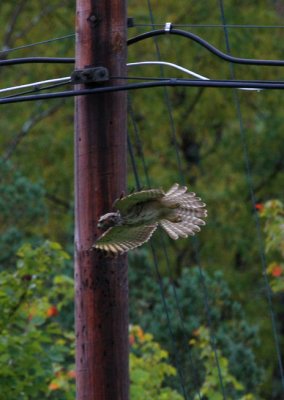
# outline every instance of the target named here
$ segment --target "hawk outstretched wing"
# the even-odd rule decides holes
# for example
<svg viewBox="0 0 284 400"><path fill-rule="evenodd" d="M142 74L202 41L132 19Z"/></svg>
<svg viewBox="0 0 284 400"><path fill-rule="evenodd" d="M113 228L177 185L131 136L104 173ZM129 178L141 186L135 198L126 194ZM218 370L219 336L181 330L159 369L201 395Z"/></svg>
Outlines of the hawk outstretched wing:
<svg viewBox="0 0 284 400"><path fill-rule="evenodd" d="M102 250L115 254L121 254L137 247L148 241L156 229L157 229L158 223L153 223L155 224L140 226L115 226L108 229L95 243L93 247Z"/></svg>
<svg viewBox="0 0 284 400"><path fill-rule="evenodd" d="M159 225L163 228L170 237L175 240L181 237L186 238L190 235L195 235L205 223L203 219L207 217L206 204L192 192L188 192L186 186L180 186L176 183L166 193L161 189L154 189L144 190L130 194L115 201L113 206L118 211L105 214L100 217L98 226L101 228L108 228L98 239L93 246L94 247L108 252L112 254L121 254L137 247L148 241Z"/></svg>

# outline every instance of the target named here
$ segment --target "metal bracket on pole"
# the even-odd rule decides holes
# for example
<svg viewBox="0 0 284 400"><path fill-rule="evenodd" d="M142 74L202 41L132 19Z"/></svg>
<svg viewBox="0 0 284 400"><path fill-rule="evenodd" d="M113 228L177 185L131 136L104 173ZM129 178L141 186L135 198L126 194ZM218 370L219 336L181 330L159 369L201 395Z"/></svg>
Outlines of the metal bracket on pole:
<svg viewBox="0 0 284 400"><path fill-rule="evenodd" d="M108 81L109 79L109 73L107 68L103 67L87 67L87 68L76 70L71 74L71 82L74 84L86 84L99 82Z"/></svg>

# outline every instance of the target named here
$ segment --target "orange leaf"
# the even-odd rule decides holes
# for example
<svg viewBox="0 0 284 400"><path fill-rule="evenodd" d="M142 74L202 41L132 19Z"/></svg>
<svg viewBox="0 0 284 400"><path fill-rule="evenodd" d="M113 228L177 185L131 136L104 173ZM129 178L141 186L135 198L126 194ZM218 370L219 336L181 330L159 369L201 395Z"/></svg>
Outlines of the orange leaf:
<svg viewBox="0 0 284 400"><path fill-rule="evenodd" d="M47 317L51 317L56 316L60 313L59 312L56 306L52 305L54 306L50 306L47 311L46 313Z"/></svg>

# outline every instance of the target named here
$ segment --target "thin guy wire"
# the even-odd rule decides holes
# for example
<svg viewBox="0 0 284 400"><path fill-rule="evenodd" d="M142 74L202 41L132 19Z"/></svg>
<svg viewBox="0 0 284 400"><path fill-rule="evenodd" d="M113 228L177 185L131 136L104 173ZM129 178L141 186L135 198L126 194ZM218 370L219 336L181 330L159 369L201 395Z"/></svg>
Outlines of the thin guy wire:
<svg viewBox="0 0 284 400"><path fill-rule="evenodd" d="M5 49L0 51L0 57L14 51L21 50L27 48L33 47L38 45L47 44L57 41L62 40L73 37L75 37L75 33L74 33L63 36L54 38L42 41L36 42L29 44L11 48Z"/></svg>
<svg viewBox="0 0 284 400"><path fill-rule="evenodd" d="M194 250L197 261L201 284L204 296L204 304L208 327L209 332L210 344L214 354L215 361L217 368L219 381L222 393L223 399L226 400L227 398L223 381L223 378L218 355L216 343L216 337L213 330L213 326L212 322L211 311L209 303L209 295L207 286L206 282L201 266L199 246L198 247L199 241L197 237L193 239L194 246Z"/></svg>
<svg viewBox="0 0 284 400"><path fill-rule="evenodd" d="M221 59L239 64L250 65L273 66L284 66L284 60L272 60L250 59L239 57L234 57L225 53L224 53L199 36L191 32L177 29L173 29L171 25L169 30L166 25L165 29L155 30L141 34L127 40L127 44L128 46L139 42L148 38L164 35L177 35L194 41L199 44L213 54ZM75 60L74 58L54 57L23 57L23 58L0 60L0 66L14 65L26 63L70 63L74 64ZM165 24L168 25L169 23Z"/></svg>
<svg viewBox="0 0 284 400"><path fill-rule="evenodd" d="M174 144L177 163L179 171L182 171L181 160L179 150L177 144L176 129L173 117L173 114L170 100L167 88L165 88L164 91L164 97L166 105L168 112L171 128L172 135L172 139ZM147 0L148 7L151 24L152 24L154 28L154 17L151 4L151 0ZM153 38L156 50L157 57L160 62L161 60L161 55L159 46L156 37ZM163 78L164 76L164 71L163 67L160 67L161 75ZM184 186L185 180L183 174L181 176L181 182Z"/></svg>
<svg viewBox="0 0 284 400"><path fill-rule="evenodd" d="M0 51L0 57L7 54L15 51L24 49L40 45L52 43L56 41L59 41L70 38L73 38L77 35L75 33L71 33L63 36L32 43L25 45L15 47L6 49ZM284 25L244 25L233 24L229 25L225 25L229 28L248 29L283 29ZM224 25L220 24L177 24L173 23L173 26L179 27L202 28L224 28ZM161 27L165 25L164 23L145 24L141 23L136 24L134 21L134 27Z"/></svg>
<svg viewBox="0 0 284 400"><path fill-rule="evenodd" d="M246 29L283 29L284 25L263 25L243 24L231 24L225 26L229 28ZM173 23L171 24L175 27L180 27L201 28L224 28L225 25L221 24L179 24ZM142 23L135 23L135 21L133 27L161 27L165 26L165 23L156 23L152 24Z"/></svg>
<svg viewBox="0 0 284 400"><path fill-rule="evenodd" d="M142 161L143 168L146 179L147 186L150 188L151 187L150 180L148 173L148 169L146 165L142 144L140 139L139 132L137 124L135 120L133 109L131 104L130 97L129 99L129 107L130 115L132 122L137 143L138 147L139 157L141 157ZM179 300L174 283L171 286L173 290L176 305L182 329L183 339L188 348L188 341L186 337L185 331L185 327ZM189 361L192 367L194 383L196 392L198 396L199 400L201 400L201 397L199 389L199 383L200 379L199 374L194 367L193 361L190 348L188 352L189 357ZM163 251L165 255L166 259L166 264L169 277L172 275L172 271L171 271L169 259L166 247L162 235L160 235ZM130 157L134 160L132 155L134 151L131 151ZM137 169L135 167L134 175Z"/></svg>
<svg viewBox="0 0 284 400"><path fill-rule="evenodd" d="M32 43L25 45L15 47L6 49L0 51L0 56L8 54L15 51L24 49L40 45L52 43L56 41L59 41L70 38L74 38L76 35L75 33L71 33L63 36ZM231 24L226 26L227 28L242 29L283 29L284 25L253 25L249 24L245 25L239 24ZM173 27L179 27L200 28L224 28L224 24L178 24L172 23ZM134 23L134 27L162 27L166 25L163 23L156 23L152 24L142 23Z"/></svg>
<svg viewBox="0 0 284 400"><path fill-rule="evenodd" d="M185 178L184 174L182 170L182 165L181 161L180 152L178 145L176 133L176 128L173 116L173 113L168 91L166 87L164 90L164 96L166 104L168 110L169 118L171 126L172 138L175 150L176 157L178 170L179 172L180 180L183 185L185 184ZM174 295L176 302L181 322L183 329L184 333L184 327L182 315L180 311L179 303L175 288L174 289ZM167 249L165 245L164 241L162 241L162 245L166 260L167 269L170 271L169 259ZM147 0L151 23L154 24L154 17L151 4L151 0ZM159 46L156 37L154 37L154 41L156 49L156 53L159 61L161 62L161 55ZM164 68L160 66L161 76L164 77ZM200 394L198 390L198 395L200 399ZM191 353L190 358L191 360Z"/></svg>
<svg viewBox="0 0 284 400"><path fill-rule="evenodd" d="M175 148L177 163L180 179L183 185L185 184L185 177L182 170L181 160L177 142L176 135L176 129L173 117L169 96L167 90L165 90L165 98L168 111L170 119L173 142ZM164 241L162 243L166 261L168 271L170 271L169 259L166 247ZM174 288L174 296L176 300L177 307L182 325L184 327L182 315L180 311L179 302ZM147 0L149 9L151 22L153 29L154 19L150 0ZM156 37L154 39L158 60L161 61L161 56L159 47L157 42ZM160 68L162 77L164 77L164 70L162 67ZM199 398L201 393L198 392Z"/></svg>
<svg viewBox="0 0 284 400"><path fill-rule="evenodd" d="M182 170L181 161L176 136L176 131L172 111L170 106L170 102L168 94L168 91L165 91L166 95L166 100L170 117L174 145L176 153L178 167L180 178L182 183L185 184L185 178ZM211 327L209 330L211 344L214 354L218 371L219 379L223 394L224 399L226 400L221 371L218 357L217 350L215 344L215 339L212 332ZM150 0L147 0L151 19L151 23L155 22L154 21ZM156 47L158 57L159 61L161 59L160 54L159 48L155 37L154 39ZM208 311L207 314L208 324L210 321L210 314ZM161 73L163 77L163 70L161 67ZM206 293L204 290L205 300L206 302ZM165 253L167 253L165 246Z"/></svg>
<svg viewBox="0 0 284 400"><path fill-rule="evenodd" d="M271 291L266 270L267 268L267 264L265 254L263 248L263 240L259 218L259 216L255 207L256 201L253 186L253 181L251 169L251 164L248 149L246 134L243 122L243 118L238 95L235 89L233 92L236 109L239 122L240 132L243 148L246 172L246 177L249 189L254 214L257 233L257 239L259 250L266 292L272 328L275 347L281 380L282 387L282 391L284 391L284 375L282 359L280 347L280 342L276 326L276 321L273 307ZM224 33L227 51L230 52L229 36L226 27L226 23L223 0L218 0L219 4L222 22L224 25ZM230 67L232 78L234 78L234 67L230 63Z"/></svg>
<svg viewBox="0 0 284 400"><path fill-rule="evenodd" d="M171 324L171 320L169 316L169 312L167 304L165 297L165 292L164 287L160 273L156 253L154 246L150 243L155 268L155 272L158 279L160 291L163 303L164 310L166 315L167 323L168 328L171 336L173 349L174 359L175 366L178 372L180 379L180 383L183 394L185 399L187 400L186 392L185 391L184 380L182 372L180 366L178 355L176 343ZM137 168L135 160L133 156L133 150L131 150L130 157L132 165L133 170L137 172ZM141 188L140 180L138 175L136 172L135 177L137 189ZM128 143L132 149L131 142L129 139Z"/></svg>
<svg viewBox="0 0 284 400"><path fill-rule="evenodd" d="M162 297L163 305L165 310L167 321L167 322L172 339L174 340L174 336L173 333L169 316L169 312L164 294L164 287L163 283L159 269L157 255L154 247L152 243L150 241L150 246L152 251L154 262L155 270L157 275L161 293L162 293ZM187 400L187 395L185 389L184 382L184 378L181 370L178 370L179 375L180 377L183 394L185 400ZM174 347L175 353L175 358L177 358L177 354L178 354L175 340L174 342L175 348Z"/></svg>
<svg viewBox="0 0 284 400"><path fill-rule="evenodd" d="M148 173L148 168L147 168L141 141L139 134L138 127L135 118L130 95L128 97L128 105L129 115L130 115L134 131L135 138L139 152L139 157L141 158L142 162L142 164L146 180L149 188L150 186L150 179Z"/></svg>
<svg viewBox="0 0 284 400"><path fill-rule="evenodd" d="M183 315L180 305L180 301L176 290L175 284L174 283L171 285L173 289L174 297L177 308L178 313L182 329L182 333L184 342L188 345L188 339L186 336L185 331L186 331L184 322ZM197 393L199 400L202 400L199 388L200 384L200 376L198 371L194 366L193 360L190 348L189 347L188 353L189 359L192 369L194 381L195 389ZM163 238L161 234L160 236L164 252L166 259L166 264L169 277L170 276L172 275L168 253L166 249L166 246Z"/></svg>
<svg viewBox="0 0 284 400"><path fill-rule="evenodd" d="M128 131L127 134L127 142L128 150L130 157L132 167L135 179L137 190L141 190L140 182L138 172L134 154L130 138Z"/></svg>

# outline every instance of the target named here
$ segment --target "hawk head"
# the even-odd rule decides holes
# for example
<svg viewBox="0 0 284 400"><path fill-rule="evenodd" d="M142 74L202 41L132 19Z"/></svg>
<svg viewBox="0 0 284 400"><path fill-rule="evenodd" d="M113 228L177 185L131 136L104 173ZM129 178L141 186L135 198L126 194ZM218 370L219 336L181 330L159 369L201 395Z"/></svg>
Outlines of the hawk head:
<svg viewBox="0 0 284 400"><path fill-rule="evenodd" d="M122 220L121 216L119 212L111 212L113 213L108 213L101 216L98 221L97 227L100 228L106 229L117 225L121 225L122 221Z"/></svg>

